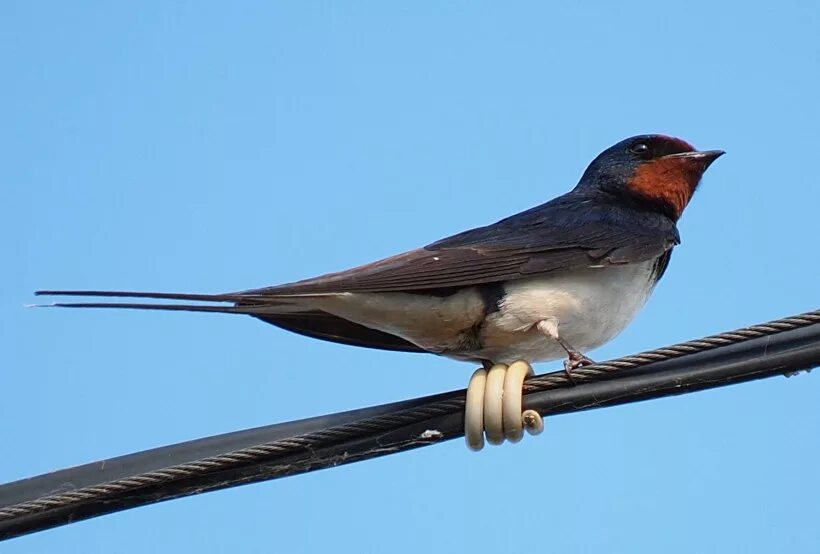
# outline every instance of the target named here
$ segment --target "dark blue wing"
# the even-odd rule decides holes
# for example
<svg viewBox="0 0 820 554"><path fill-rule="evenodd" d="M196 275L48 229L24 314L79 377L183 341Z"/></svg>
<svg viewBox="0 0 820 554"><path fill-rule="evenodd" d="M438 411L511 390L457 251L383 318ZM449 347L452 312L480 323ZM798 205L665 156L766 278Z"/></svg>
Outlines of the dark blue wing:
<svg viewBox="0 0 820 554"><path fill-rule="evenodd" d="M401 292L474 285L516 279L561 270L640 262L660 257L680 241L674 222L665 216L613 201L599 193L573 191L542 205L487 226L467 231L441 240L422 248L359 267L290 284L246 291L242 295L272 295L315 294L339 292Z"/></svg>

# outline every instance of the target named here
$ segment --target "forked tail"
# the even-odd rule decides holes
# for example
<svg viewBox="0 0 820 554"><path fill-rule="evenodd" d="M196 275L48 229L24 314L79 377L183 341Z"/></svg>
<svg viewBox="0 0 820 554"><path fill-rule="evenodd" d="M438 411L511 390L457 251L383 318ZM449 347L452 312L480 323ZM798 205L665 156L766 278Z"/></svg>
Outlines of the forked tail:
<svg viewBox="0 0 820 554"><path fill-rule="evenodd" d="M160 300L179 300L195 302L209 302L212 304L116 302L61 302L30 306L34 307L89 308L109 308L223 313L254 315L261 315L278 312L275 306L282 306L281 300L254 294L233 293L221 294L202 294L118 291L80 290L39 290L34 293L38 296L73 296L115 298L155 299ZM215 305L214 302L231 303L232 305Z"/></svg>

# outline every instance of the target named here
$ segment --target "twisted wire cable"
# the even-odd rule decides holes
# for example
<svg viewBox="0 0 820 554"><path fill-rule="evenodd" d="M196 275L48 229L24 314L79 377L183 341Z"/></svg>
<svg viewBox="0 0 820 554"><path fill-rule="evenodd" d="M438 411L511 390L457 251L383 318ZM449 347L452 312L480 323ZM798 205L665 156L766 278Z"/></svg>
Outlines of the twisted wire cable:
<svg viewBox="0 0 820 554"><path fill-rule="evenodd" d="M0 539L16 536L12 533L3 534L2 522L35 516L40 512L69 509L91 503L104 503L124 495L135 494L147 487L156 487L184 481L197 482L196 489L185 494L278 477L400 451L457 437L457 433L428 429L412 437L396 441L384 440L383 452L359 452L354 448L332 456L319 457L315 453L334 445L355 443L369 437L389 434L397 429L420 424L437 417L460 415L465 407L464 390L437 396L437 400L418 406L263 443L166 467L71 490L56 490L31 500L4 505L2 499L3 485L0 485ZM573 371L573 382L561 371L536 376L526 380L524 388L525 395L594 382L618 379L620 374L652 364L820 324L820 309L801 314L579 368ZM237 468L242 471L229 484L216 478L204 484L196 480ZM260 464L265 465L263 470L253 469ZM537 409L543 416L549 410Z"/></svg>

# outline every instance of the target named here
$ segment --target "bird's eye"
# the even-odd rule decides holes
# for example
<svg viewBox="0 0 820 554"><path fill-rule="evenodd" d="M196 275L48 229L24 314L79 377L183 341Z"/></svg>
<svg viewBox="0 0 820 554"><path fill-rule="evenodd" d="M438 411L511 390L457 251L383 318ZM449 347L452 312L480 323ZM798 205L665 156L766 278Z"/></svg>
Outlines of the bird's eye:
<svg viewBox="0 0 820 554"><path fill-rule="evenodd" d="M647 143L643 142L637 142L630 147L630 151L635 154L639 156L643 159L648 159L652 158L653 154L651 147Z"/></svg>

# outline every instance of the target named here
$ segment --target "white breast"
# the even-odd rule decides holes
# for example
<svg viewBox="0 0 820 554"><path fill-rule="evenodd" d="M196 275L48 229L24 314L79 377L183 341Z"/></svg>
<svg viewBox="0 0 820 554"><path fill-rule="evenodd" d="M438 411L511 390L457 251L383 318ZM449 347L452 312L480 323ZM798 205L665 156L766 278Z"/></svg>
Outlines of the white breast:
<svg viewBox="0 0 820 554"><path fill-rule="evenodd" d="M651 277L654 261L642 263L589 269L512 281L505 284L505 294L498 309L485 317L487 307L477 287L468 287L453 295L442 297L402 293L343 293L315 295L293 298L293 310L318 309L400 337L426 350L462 360L490 360L494 362L511 362L516 360L539 361L561 358L566 355L557 343L534 328L539 321L553 318L558 320L559 333L569 344L583 352L599 346L619 333L633 318L645 302L652 289Z"/></svg>
<svg viewBox="0 0 820 554"><path fill-rule="evenodd" d="M565 353L555 342L545 337L533 327L540 321L554 317L558 322L560 335L571 345L582 352L593 349L612 339L625 328L645 303L653 288L652 275L654 264L653 260L641 263L589 269L510 282L505 286L506 294L498 312L489 316L482 333L482 354L495 362L509 362L519 359L540 361L564 357Z"/></svg>

